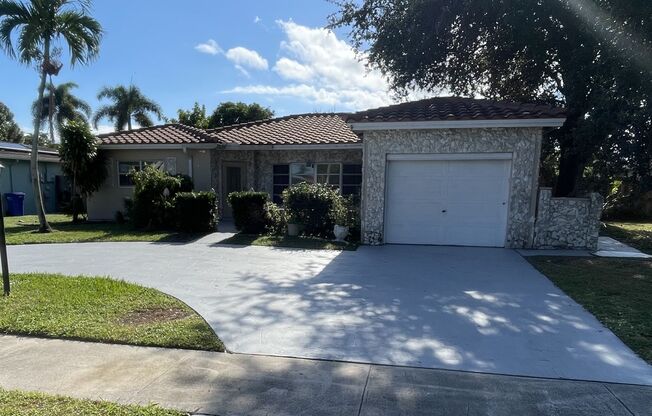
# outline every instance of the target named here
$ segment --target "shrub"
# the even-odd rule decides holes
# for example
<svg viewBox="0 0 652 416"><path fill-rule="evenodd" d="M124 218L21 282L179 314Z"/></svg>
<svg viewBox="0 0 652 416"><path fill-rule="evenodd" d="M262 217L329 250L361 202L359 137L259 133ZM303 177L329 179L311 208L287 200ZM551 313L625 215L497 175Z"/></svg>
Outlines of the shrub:
<svg viewBox="0 0 652 416"><path fill-rule="evenodd" d="M265 205L268 200L268 194L265 192L241 191L228 194L227 200L232 209L235 226L240 232L251 234L260 234L264 232L266 227L266 216Z"/></svg>
<svg viewBox="0 0 652 416"><path fill-rule="evenodd" d="M268 201L265 205L266 233L274 235L285 235L287 228L287 216L285 211L276 204L270 201Z"/></svg>
<svg viewBox="0 0 652 416"><path fill-rule="evenodd" d="M188 184L189 179L184 179L179 176L173 176L152 166L146 166L142 171L132 172L131 176L134 183L134 191L133 198L129 212L129 216L136 227L160 228L173 227L174 223L173 201L175 194L185 188L193 186Z"/></svg>
<svg viewBox="0 0 652 416"><path fill-rule="evenodd" d="M308 235L329 238L333 237L332 231L338 216L342 215L344 199L336 190L325 184L317 184L302 183L291 186L283 191L283 197L284 205L288 213L289 217L288 221L298 223L304 226L304 233Z"/></svg>
<svg viewBox="0 0 652 416"><path fill-rule="evenodd" d="M347 239L354 242L359 242L361 234L360 205L360 199L359 195L350 195L344 198L344 216L342 225L345 225L349 227L349 235Z"/></svg>
<svg viewBox="0 0 652 416"><path fill-rule="evenodd" d="M204 191L202 192L178 192L174 198L175 218L176 227L181 231L190 232L214 231L217 222L217 197L214 191Z"/></svg>

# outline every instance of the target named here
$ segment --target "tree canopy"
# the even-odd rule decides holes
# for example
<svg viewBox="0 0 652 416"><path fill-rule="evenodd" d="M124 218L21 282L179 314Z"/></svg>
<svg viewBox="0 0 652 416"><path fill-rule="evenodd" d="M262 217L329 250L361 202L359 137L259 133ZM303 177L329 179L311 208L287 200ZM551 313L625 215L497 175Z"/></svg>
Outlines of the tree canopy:
<svg viewBox="0 0 652 416"><path fill-rule="evenodd" d="M4 103L0 102L0 141L7 141L17 143L22 143L24 139L23 133L18 125L14 120L14 114L10 110Z"/></svg>
<svg viewBox="0 0 652 416"><path fill-rule="evenodd" d="M202 129L205 129L209 127L209 119L206 114L206 109L205 105L199 105L199 103L195 102L193 108L189 110L177 109L178 119L169 120L174 123L178 123Z"/></svg>
<svg viewBox="0 0 652 416"><path fill-rule="evenodd" d="M350 27L350 37L369 64L387 75L394 90L403 95L414 88L434 92L448 91L460 95L520 101L543 102L567 107L567 122L548 137L553 143L549 148L558 151L556 195L576 194L584 170L600 152L606 152L614 159L619 159L628 148L640 148L641 139L650 135L652 62L652 3L648 0L552 0L532 1L510 0L366 0L359 2L346 0L338 3L341 11L330 18L332 25Z"/></svg>
<svg viewBox="0 0 652 416"><path fill-rule="evenodd" d="M48 92L43 98L41 105L41 121L48 121L52 124L51 131L55 127L60 130L67 121L79 121L86 122L91 114L91 107L87 102L75 96L71 90L79 86L73 82L66 82L48 90ZM39 106L38 101L35 101L32 106L32 111L35 117L39 116L37 113ZM49 140L54 141L53 136Z"/></svg>
<svg viewBox="0 0 652 416"><path fill-rule="evenodd" d="M267 119L274 117L274 113L269 107L264 107L257 103L248 104L241 102L223 102L215 109L210 118L208 127L212 128Z"/></svg>
<svg viewBox="0 0 652 416"><path fill-rule="evenodd" d="M151 115L154 115L160 121L163 117L161 107L154 101L144 95L138 87L133 85L126 87L122 85L112 87L105 87L101 89L97 96L98 100L107 99L113 102L110 104L104 105L98 108L93 118L94 127L97 128L100 120L106 118L113 123L116 130L121 131L125 129L132 130L132 121L143 127L148 127L154 125Z"/></svg>
<svg viewBox="0 0 652 416"><path fill-rule="evenodd" d="M107 176L106 161L104 155L99 151L98 142L85 121L75 120L66 123L60 128L61 142L58 150L62 162L61 167L64 174L72 180L73 198L72 202L73 214L73 221L77 221L79 214L82 210L83 198L90 195L101 187Z"/></svg>

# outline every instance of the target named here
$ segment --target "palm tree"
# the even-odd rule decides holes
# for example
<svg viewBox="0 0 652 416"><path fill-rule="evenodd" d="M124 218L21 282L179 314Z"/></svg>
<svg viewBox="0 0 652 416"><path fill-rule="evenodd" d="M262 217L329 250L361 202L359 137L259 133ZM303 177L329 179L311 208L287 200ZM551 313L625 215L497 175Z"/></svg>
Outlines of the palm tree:
<svg viewBox="0 0 652 416"><path fill-rule="evenodd" d="M103 118L108 118L109 121L113 122L116 130L121 132L126 126L128 130L132 130L132 120L142 127L148 127L154 125L149 113L153 113L160 121L163 117L161 108L157 103L143 95L139 88L133 85L127 87L120 85L114 87L103 87L98 94L98 100L107 98L113 102L113 104L105 105L98 109L93 118L94 127L97 129L99 121Z"/></svg>
<svg viewBox="0 0 652 416"><path fill-rule="evenodd" d="M100 23L88 14L91 0L30 0L26 2L15 0L0 0L0 45L9 56L26 65L36 65L40 74L40 82L38 92L38 108L36 114L42 114L42 105L47 76L57 75L62 66L53 56L59 42L67 46L71 65L88 63L98 56L102 30ZM40 136L41 118L35 116L31 158L31 175L40 227L39 232L50 232L51 228L46 219L41 190L38 163L38 137ZM15 46L12 37L14 33L18 35Z"/></svg>
<svg viewBox="0 0 652 416"><path fill-rule="evenodd" d="M72 94L71 90L79 86L73 82L67 82L54 87L51 83L48 94L43 99L41 105L42 110L41 117L41 122L48 120L50 131L50 141L54 142L54 130L55 124L58 130L68 121L80 121L87 122L91 114L91 108L88 103ZM34 101L32 108L33 112L36 118L39 105L38 101Z"/></svg>

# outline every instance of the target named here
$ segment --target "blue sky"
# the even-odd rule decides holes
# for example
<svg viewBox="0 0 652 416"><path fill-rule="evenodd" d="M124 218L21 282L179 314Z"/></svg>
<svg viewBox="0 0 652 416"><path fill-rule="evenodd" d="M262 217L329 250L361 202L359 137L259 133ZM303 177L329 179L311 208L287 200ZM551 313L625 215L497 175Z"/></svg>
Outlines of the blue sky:
<svg viewBox="0 0 652 416"><path fill-rule="evenodd" d="M209 112L221 101L259 102L272 108L278 115L318 111L349 111L384 105L391 102L386 82L378 72L365 70L349 46L345 30L330 32L323 29L329 15L337 10L335 5L324 0L249 0L229 1L187 0L182 2L169 0L95 0L92 13L102 24L105 31L99 59L87 66L70 67L68 61L54 83L72 81L80 85L75 93L94 107L98 106L96 95L101 86L133 83L161 105L167 117L175 117L177 108L190 108L195 101L206 105ZM31 131L29 108L36 95L38 76L34 69L23 66L0 52L0 70L2 82L0 100L10 107L20 126ZM110 131L110 122L103 121L99 131Z"/></svg>

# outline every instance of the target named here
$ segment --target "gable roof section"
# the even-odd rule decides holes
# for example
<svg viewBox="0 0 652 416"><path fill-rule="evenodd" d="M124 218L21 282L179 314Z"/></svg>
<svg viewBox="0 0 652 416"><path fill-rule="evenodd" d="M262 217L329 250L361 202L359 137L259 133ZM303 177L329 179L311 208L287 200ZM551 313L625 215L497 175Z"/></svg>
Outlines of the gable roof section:
<svg viewBox="0 0 652 416"><path fill-rule="evenodd" d="M504 120L557 119L565 119L565 109L559 108L547 105L519 103L503 101L454 97L435 97L422 100L397 104L353 113L348 116L346 121L350 123L395 122L436 121Z"/></svg>
<svg viewBox="0 0 652 416"><path fill-rule="evenodd" d="M142 128L125 131L115 132L97 135L102 145L148 144L195 144L204 143L210 139L205 131L189 126L178 124L166 124L162 125Z"/></svg>
<svg viewBox="0 0 652 416"><path fill-rule="evenodd" d="M352 144L359 143L360 139L345 122L342 114L301 114L228 126L207 130L213 141L222 144L251 145L294 145L327 144Z"/></svg>

